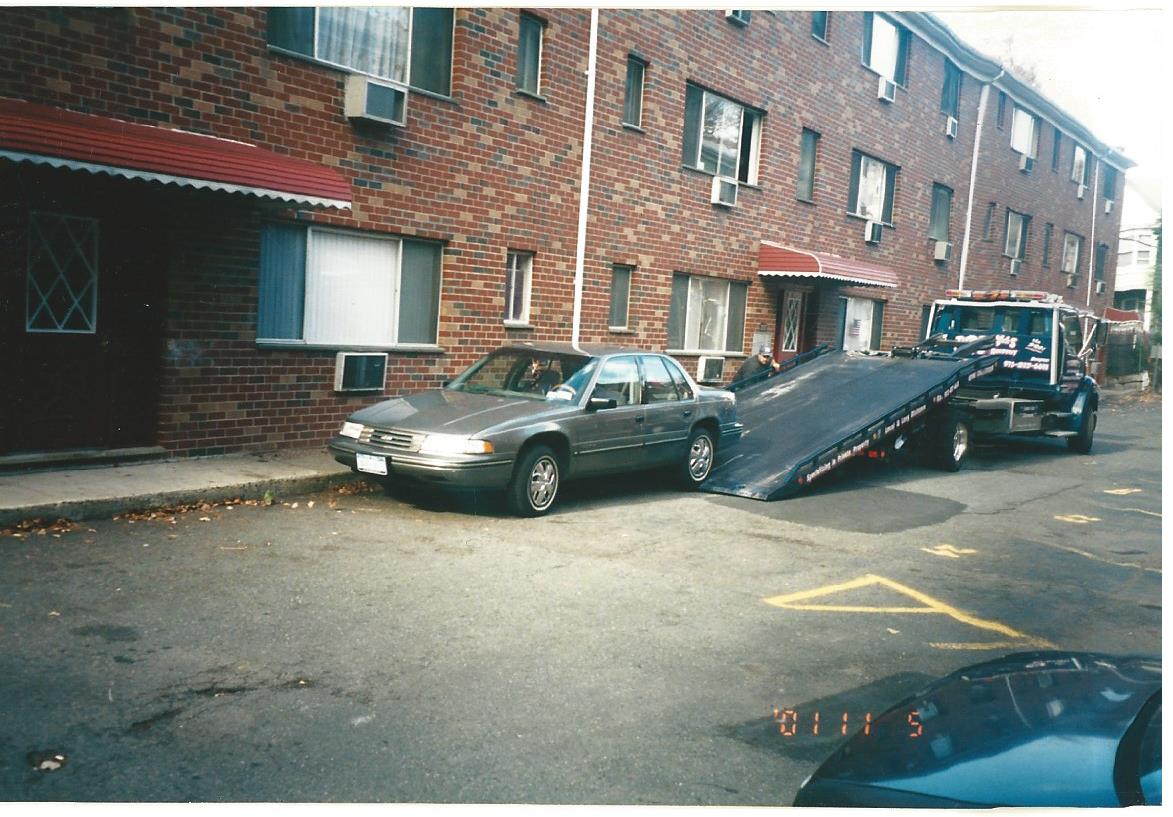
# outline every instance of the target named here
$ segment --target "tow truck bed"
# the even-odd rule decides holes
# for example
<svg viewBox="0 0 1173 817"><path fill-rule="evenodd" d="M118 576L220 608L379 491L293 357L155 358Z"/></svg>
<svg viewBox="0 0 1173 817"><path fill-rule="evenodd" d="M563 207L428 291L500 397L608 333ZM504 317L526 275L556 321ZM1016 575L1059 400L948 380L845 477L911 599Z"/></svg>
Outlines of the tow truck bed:
<svg viewBox="0 0 1173 817"><path fill-rule="evenodd" d="M738 392L738 416L744 427L741 437L728 451L728 456L703 485L702 490L766 500L780 499L799 490L842 463L923 422L927 413L945 403L958 387L994 369L999 361L989 358L941 359L856 355L832 351Z"/></svg>

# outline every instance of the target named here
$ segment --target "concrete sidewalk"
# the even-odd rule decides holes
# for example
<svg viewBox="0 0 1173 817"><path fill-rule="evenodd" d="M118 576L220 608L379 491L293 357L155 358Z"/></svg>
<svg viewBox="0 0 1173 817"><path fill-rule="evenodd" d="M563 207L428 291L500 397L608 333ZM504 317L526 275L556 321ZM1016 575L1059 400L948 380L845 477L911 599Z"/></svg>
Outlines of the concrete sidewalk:
<svg viewBox="0 0 1173 817"><path fill-rule="evenodd" d="M246 454L108 466L93 466L44 471L0 474L0 528L31 518L82 520L136 510L199 501L262 498L267 490L278 496L315 491L357 478L352 472L335 462L324 448L292 451Z"/></svg>

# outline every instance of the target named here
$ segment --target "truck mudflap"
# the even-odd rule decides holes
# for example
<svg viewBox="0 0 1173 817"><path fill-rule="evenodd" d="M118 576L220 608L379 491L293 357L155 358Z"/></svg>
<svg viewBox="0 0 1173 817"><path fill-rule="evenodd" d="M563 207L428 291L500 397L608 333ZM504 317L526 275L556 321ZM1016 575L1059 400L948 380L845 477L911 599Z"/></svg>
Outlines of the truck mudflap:
<svg viewBox="0 0 1173 817"><path fill-rule="evenodd" d="M848 460L882 448L889 441L920 427L931 412L944 405L958 389L995 370L1000 361L992 358L930 359L831 352L738 392L738 415L745 428L740 439L727 451L722 463L703 485L701 490L769 501L786 497L821 479Z"/></svg>

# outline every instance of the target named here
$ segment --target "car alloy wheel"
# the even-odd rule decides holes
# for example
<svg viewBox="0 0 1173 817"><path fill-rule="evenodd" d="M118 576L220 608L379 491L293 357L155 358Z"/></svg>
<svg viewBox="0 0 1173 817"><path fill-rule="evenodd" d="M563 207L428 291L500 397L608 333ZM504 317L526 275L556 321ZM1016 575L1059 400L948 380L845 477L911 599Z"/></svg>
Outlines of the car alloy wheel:
<svg viewBox="0 0 1173 817"><path fill-rule="evenodd" d="M559 478L557 462L551 454L544 454L537 459L532 466L528 482L527 493L530 505L534 511L541 512L547 510L553 502L557 493Z"/></svg>
<svg viewBox="0 0 1173 817"><path fill-rule="evenodd" d="M708 431L702 428L694 431L690 439L687 459L685 465L685 485L693 487L698 486L706 480L712 468L714 460L714 447L712 439Z"/></svg>

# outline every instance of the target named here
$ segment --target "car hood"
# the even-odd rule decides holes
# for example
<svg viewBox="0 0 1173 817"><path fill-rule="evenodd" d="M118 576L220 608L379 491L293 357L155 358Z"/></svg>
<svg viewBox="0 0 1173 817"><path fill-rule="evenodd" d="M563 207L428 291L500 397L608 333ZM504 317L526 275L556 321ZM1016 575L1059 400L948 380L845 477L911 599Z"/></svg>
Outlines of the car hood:
<svg viewBox="0 0 1173 817"><path fill-rule="evenodd" d="M447 389L434 389L388 400L362 409L350 416L353 422L384 428L401 428L415 431L472 435L511 421L566 410L567 404L520 398L465 392Z"/></svg>
<svg viewBox="0 0 1173 817"><path fill-rule="evenodd" d="M805 787L827 791L840 781L856 791L861 786L894 790L970 804L1021 806L1119 806L1113 776L1118 744L1145 704L1160 690L1161 667L1159 658L1123 658L1087 653L1036 652L1019 654L963 669L931 684L877 718L867 735L859 732L820 767Z"/></svg>

